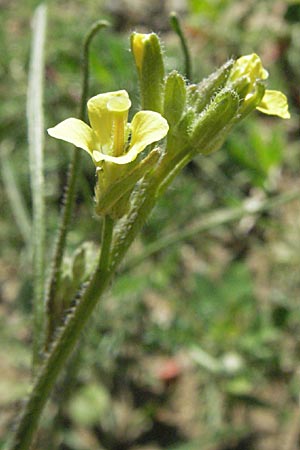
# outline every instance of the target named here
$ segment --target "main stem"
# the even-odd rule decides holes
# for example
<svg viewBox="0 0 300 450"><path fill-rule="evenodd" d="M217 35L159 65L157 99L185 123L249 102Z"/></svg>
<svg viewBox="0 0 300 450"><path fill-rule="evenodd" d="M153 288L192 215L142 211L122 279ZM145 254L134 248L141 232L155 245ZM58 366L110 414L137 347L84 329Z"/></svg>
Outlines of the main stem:
<svg viewBox="0 0 300 450"><path fill-rule="evenodd" d="M98 266L77 303L68 317L64 326L53 343L37 378L23 411L11 441L8 445L7 450L25 450L29 449L38 426L39 420L47 400L62 369L80 337L81 333L101 296L110 282L116 269L122 260L131 243L139 232L152 209L156 200L156 187L150 172L139 185L129 213L119 224L118 228L113 236L114 222L106 215L104 219L102 234L102 248Z"/></svg>
<svg viewBox="0 0 300 450"><path fill-rule="evenodd" d="M53 343L49 354L40 370L19 422L16 431L8 448L10 450L28 450L30 446L39 422L40 417L46 402L58 376L65 364L80 336L83 329L91 315L98 300L106 288L112 277L113 272L109 267L109 259L113 230L113 220L106 216L103 223L102 238L102 247L98 266L80 299L68 317L65 325L61 330L56 339Z"/></svg>

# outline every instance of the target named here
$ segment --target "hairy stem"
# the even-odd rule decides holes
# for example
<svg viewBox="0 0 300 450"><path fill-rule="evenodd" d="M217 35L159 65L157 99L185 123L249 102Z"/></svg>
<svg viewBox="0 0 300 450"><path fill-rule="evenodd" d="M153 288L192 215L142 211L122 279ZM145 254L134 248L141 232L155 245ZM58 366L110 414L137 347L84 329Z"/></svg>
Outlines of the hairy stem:
<svg viewBox="0 0 300 450"><path fill-rule="evenodd" d="M155 187L149 173L139 185L130 212L121 222L112 241L114 223L109 217L105 216L102 235L102 248L98 266L72 311L67 318L64 326L59 332L56 339L52 344L49 353L46 358L34 385L30 396L25 406L11 441L6 450L28 450L34 437L43 409L61 371L80 337L81 333L101 296L110 282L116 269L122 260L127 250L145 222L155 203Z"/></svg>
<svg viewBox="0 0 300 450"><path fill-rule="evenodd" d="M112 278L113 272L109 267L109 257L113 231L113 221L106 216L103 223L102 236L102 243L100 256L98 266L86 287L83 291L81 297L68 316L64 327L59 330L57 337L52 344L49 353L44 362L37 377L30 395L26 403L12 440L8 447L9 450L27 450L29 449L37 429L40 417L47 400L57 379L67 360L79 339L82 331L93 311L95 306Z"/></svg>

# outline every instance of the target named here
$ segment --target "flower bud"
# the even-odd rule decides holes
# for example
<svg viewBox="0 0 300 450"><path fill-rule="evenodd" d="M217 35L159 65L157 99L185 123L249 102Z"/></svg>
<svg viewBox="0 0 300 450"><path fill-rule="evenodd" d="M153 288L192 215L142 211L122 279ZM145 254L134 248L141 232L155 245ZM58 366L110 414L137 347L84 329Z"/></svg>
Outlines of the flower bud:
<svg viewBox="0 0 300 450"><path fill-rule="evenodd" d="M239 107L239 96L232 89L224 88L217 94L206 109L202 113L194 126L190 139L193 147L201 153L207 153L207 149L211 149L210 142L216 139L216 137L231 121L237 114Z"/></svg>
<svg viewBox="0 0 300 450"><path fill-rule="evenodd" d="M182 116L185 107L186 101L186 89L185 82L182 76L176 71L172 71L168 76L165 83L164 108L164 116L167 120L170 126L174 126L178 123Z"/></svg>
<svg viewBox="0 0 300 450"><path fill-rule="evenodd" d="M234 64L234 60L230 59L218 69L214 72L207 78L197 85L190 85L188 88L188 104L194 108L197 113L200 113L210 101L213 96L221 89L224 87Z"/></svg>
<svg viewBox="0 0 300 450"><path fill-rule="evenodd" d="M165 73L160 42L158 36L154 33L147 34L133 33L131 37L131 48L135 61L139 77L141 95L142 109L155 111L161 113L163 108L163 97L164 77Z"/></svg>

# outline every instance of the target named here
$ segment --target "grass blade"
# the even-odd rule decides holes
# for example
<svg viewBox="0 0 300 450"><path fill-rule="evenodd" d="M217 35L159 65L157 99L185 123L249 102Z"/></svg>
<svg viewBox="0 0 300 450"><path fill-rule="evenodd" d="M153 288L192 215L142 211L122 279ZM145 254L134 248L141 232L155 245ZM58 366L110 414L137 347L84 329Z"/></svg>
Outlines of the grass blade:
<svg viewBox="0 0 300 450"><path fill-rule="evenodd" d="M46 27L46 6L42 3L35 11L33 19L33 31L30 62L27 96L27 111L29 151L30 176L32 196L33 214L33 263L34 303L33 307L34 321L33 326L34 330L33 355L33 367L36 367L39 361L43 342L45 315L43 300L43 296L45 272L45 214L44 191L44 173L43 169L44 161L43 151L44 143L44 123L42 102L43 98L44 54Z"/></svg>
<svg viewBox="0 0 300 450"><path fill-rule="evenodd" d="M15 173L14 169L9 158L9 152L4 149L5 151L0 152L1 166L1 171L2 179L4 187L11 209L13 215L17 226L22 237L27 247L30 248L31 240L31 222L27 208L23 197L17 182L17 177Z"/></svg>

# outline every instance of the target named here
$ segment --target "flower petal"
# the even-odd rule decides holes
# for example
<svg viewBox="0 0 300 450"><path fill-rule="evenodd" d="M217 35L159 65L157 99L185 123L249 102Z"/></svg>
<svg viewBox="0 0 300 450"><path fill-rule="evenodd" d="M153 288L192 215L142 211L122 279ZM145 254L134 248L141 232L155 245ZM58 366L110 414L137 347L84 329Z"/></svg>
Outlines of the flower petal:
<svg viewBox="0 0 300 450"><path fill-rule="evenodd" d="M92 128L96 134L99 142L103 146L109 145L112 140L113 129L114 106L120 111L120 108L128 111L131 105L128 94L125 90L118 91L100 94L91 98L87 104L89 120Z"/></svg>
<svg viewBox="0 0 300 450"><path fill-rule="evenodd" d="M131 141L129 149L128 154L132 155L132 160L142 151L149 145L160 140L167 135L169 128L167 120L162 117L159 113L152 111L139 111L134 117L131 123L131 133L132 131Z"/></svg>
<svg viewBox="0 0 300 450"><path fill-rule="evenodd" d="M97 164L98 163L102 161L105 161L110 162L121 165L126 164L127 164L135 160L138 154L138 153L134 152L134 153L129 152L121 156L116 157L102 153L98 151L94 151L93 154L93 158Z"/></svg>
<svg viewBox="0 0 300 450"><path fill-rule="evenodd" d="M288 110L288 104L286 96L282 92L274 90L266 90L262 100L259 105L256 109L257 109L263 113L270 115L275 115L280 117L286 119L290 118L290 114Z"/></svg>
<svg viewBox="0 0 300 450"><path fill-rule="evenodd" d="M135 31L132 35L131 40L131 44L132 50L138 70L142 70L142 65L144 54L145 44L150 41L150 37L153 33L149 34L135 33Z"/></svg>
<svg viewBox="0 0 300 450"><path fill-rule="evenodd" d="M233 81L245 75L249 77L251 81L251 83L255 83L256 79L264 80L268 78L268 72L264 68L261 62L260 58L257 54L253 53L248 55L243 56L237 59L234 65L230 75L230 80Z"/></svg>
<svg viewBox="0 0 300 450"><path fill-rule="evenodd" d="M167 135L169 127L167 121L159 113L151 111L139 111L134 117L131 124L131 130L132 134L130 147L128 152L122 156L116 157L105 154L98 151L93 151L93 157L96 162L105 161L112 162L118 164L127 164L135 160L138 154L143 151L146 147L148 145L158 141Z"/></svg>
<svg viewBox="0 0 300 450"><path fill-rule="evenodd" d="M75 118L68 118L60 123L54 127L47 130L48 134L53 137L59 139L66 141L73 144L77 147L81 148L85 150L91 155L92 151L95 147L95 136L93 131L87 124L80 120Z"/></svg>

